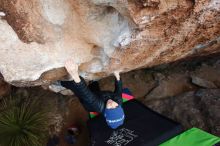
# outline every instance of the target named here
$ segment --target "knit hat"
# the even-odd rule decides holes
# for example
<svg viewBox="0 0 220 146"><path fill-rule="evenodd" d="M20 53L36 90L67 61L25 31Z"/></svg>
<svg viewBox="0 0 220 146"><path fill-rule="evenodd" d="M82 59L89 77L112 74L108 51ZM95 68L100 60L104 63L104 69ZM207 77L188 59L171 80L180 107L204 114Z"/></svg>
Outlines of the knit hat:
<svg viewBox="0 0 220 146"><path fill-rule="evenodd" d="M104 112L104 115L106 119L106 121L108 125L109 126L113 129L115 129L120 126L124 123L124 119L125 117L124 112L121 106L120 105L115 108L113 109L108 109L106 108Z"/></svg>

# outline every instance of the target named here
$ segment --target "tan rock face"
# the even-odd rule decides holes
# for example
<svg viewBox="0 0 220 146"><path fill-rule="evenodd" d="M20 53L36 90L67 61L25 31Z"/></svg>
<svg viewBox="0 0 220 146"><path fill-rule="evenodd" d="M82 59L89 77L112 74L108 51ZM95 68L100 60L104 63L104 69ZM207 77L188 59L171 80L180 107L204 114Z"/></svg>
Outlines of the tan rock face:
<svg viewBox="0 0 220 146"><path fill-rule="evenodd" d="M66 59L70 57L74 59L80 66L80 74L87 79L95 79L107 76L115 70L127 71L142 67L149 67L159 64L166 63L187 57L205 55L220 52L220 4L219 0L201 0L199 1L187 0L104 0L5 0L0 0L0 71L6 81L17 86L32 86L46 84L59 79L67 74L63 67Z"/></svg>

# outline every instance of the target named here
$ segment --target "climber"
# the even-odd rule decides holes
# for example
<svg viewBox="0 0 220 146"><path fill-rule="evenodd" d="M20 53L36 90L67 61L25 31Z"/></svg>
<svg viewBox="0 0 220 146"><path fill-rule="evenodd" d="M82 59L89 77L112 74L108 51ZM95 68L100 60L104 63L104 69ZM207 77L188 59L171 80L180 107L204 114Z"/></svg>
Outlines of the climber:
<svg viewBox="0 0 220 146"><path fill-rule="evenodd" d="M115 90L114 92L108 91L100 91L99 85L97 81L92 81L92 83L87 86L84 79L78 74L78 65L74 63L74 61L70 59L66 61L65 66L66 69L73 81L61 81L61 85L66 88L72 90L79 99L81 103L87 111L92 112L97 112L102 113L102 114L105 118L107 125L113 129L115 129L123 124L124 122L125 115L122 106L122 82L120 78L120 75L118 71L114 72L115 80Z"/></svg>

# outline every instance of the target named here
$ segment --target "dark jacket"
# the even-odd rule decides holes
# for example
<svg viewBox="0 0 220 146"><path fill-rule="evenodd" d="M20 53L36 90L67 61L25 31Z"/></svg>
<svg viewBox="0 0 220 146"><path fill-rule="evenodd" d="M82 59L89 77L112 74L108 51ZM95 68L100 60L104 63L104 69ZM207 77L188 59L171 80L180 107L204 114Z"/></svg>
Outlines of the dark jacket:
<svg viewBox="0 0 220 146"><path fill-rule="evenodd" d="M106 103L108 99L111 99L118 103L120 106L122 103L122 81L117 81L115 78L115 90L114 92L108 91L101 91L97 93L92 92L88 87L86 84L85 80L81 77L80 76L81 82L77 83L76 83L73 81L61 81L61 85L66 88L72 90L79 99L82 104L87 111L92 112L96 112L103 113L106 107Z"/></svg>

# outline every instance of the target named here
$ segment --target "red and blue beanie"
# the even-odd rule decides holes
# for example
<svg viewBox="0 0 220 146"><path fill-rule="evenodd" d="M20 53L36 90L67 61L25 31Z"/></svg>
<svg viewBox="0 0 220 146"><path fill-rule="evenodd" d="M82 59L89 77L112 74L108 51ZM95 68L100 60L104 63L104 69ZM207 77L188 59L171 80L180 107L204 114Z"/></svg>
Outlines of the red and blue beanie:
<svg viewBox="0 0 220 146"><path fill-rule="evenodd" d="M104 112L104 114L106 121L108 125L109 126L113 129L115 129L120 126L124 123L125 115L122 107L120 105L115 108L113 109L108 109L106 108Z"/></svg>

